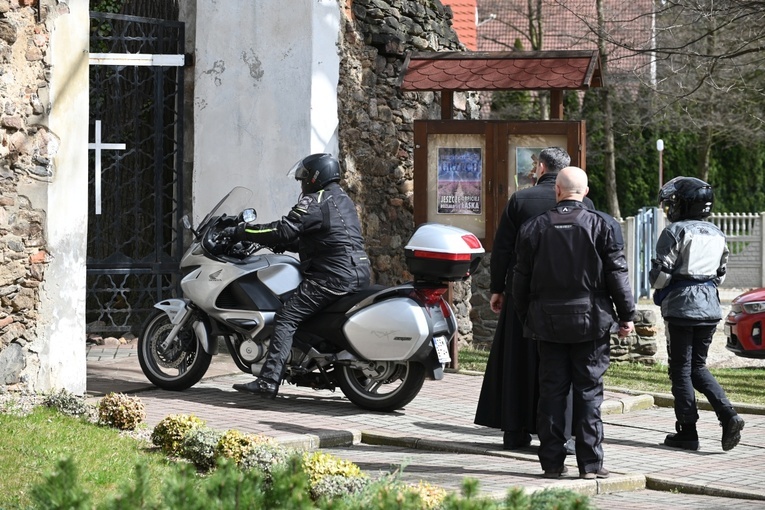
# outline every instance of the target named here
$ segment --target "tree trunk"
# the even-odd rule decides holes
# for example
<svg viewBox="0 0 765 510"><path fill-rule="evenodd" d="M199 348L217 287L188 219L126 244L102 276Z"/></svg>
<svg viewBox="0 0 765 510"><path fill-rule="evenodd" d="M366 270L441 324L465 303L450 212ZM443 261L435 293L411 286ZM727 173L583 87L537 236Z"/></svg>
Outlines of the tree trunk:
<svg viewBox="0 0 765 510"><path fill-rule="evenodd" d="M620 210L617 193L615 162L615 151L613 121L613 114L610 96L610 92L608 87L604 87L602 91L602 109L604 113L605 159L605 191L608 210L609 214L617 218L621 218ZM605 40L603 36L605 32L605 21L603 11L603 0L597 0L596 4L598 20L598 46L601 58L602 72L604 77L607 77L607 64L608 56L605 50Z"/></svg>
<svg viewBox="0 0 765 510"><path fill-rule="evenodd" d="M699 178L706 182L709 182L709 174L711 153L711 149L713 145L713 137L709 129L703 131L702 136L699 142L697 155L698 157L698 165L697 169Z"/></svg>
<svg viewBox="0 0 765 510"><path fill-rule="evenodd" d="M617 189L615 165L615 150L612 107L610 97L609 89L607 86L603 91L602 99L603 103L604 119L605 153L605 180L607 205L609 214L617 218L621 218L619 203L617 193Z"/></svg>

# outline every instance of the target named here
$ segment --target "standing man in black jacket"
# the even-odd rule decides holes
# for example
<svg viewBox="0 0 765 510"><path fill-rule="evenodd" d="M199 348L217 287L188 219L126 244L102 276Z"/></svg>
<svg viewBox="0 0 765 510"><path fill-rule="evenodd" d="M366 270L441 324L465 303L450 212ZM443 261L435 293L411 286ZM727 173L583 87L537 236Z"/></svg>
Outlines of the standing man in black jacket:
<svg viewBox="0 0 765 510"><path fill-rule="evenodd" d="M557 204L553 209L527 222L519 231L512 293L519 316L523 319L526 336L535 340L539 348L540 393L537 427L540 443L538 454L546 478L558 478L567 472L564 462L566 456L564 432L568 390L573 384L573 432L576 439L576 456L580 477L585 479L604 478L610 474L603 466L603 431L600 410L603 399L603 376L609 364L610 336L613 331L626 337L634 328L635 303L630 285L620 225L606 213L586 209L582 201L588 191L586 174L581 168L567 167L559 172L555 185Z"/></svg>
<svg viewBox="0 0 765 510"><path fill-rule="evenodd" d="M512 272L516 259L515 247L517 234L523 223L555 206L556 202L554 185L558 172L570 164L571 159L566 151L558 147L547 147L540 152L537 162L537 182L535 186L517 191L510 198L502 215L495 235L491 258L491 310L500 314L487 364L474 422L481 425L503 430L503 449L512 450L529 446L532 434L536 432L537 404L539 393L537 344L523 336L522 324L519 320L510 295L512 287ZM585 197L584 204L588 207L594 209L591 199ZM570 437L570 428L566 437Z"/></svg>

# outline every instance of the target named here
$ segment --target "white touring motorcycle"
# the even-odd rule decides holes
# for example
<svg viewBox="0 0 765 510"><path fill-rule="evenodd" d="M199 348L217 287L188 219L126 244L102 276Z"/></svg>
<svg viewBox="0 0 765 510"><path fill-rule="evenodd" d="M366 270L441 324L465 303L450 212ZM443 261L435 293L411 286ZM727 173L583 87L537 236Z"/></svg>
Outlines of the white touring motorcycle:
<svg viewBox="0 0 765 510"><path fill-rule="evenodd" d="M405 248L407 263L415 281L392 287L376 286L345 296L303 323L296 332L284 379L288 383L320 389L340 389L355 404L364 409L379 411L391 411L404 407L418 394L425 378L442 379L444 364L450 361L448 347L457 329L456 319L443 297L449 281L463 280L476 269L485 251L474 235L462 229L433 223L419 226ZM154 305L159 310L147 319L140 337L138 355L142 371L153 384L167 390L185 390L203 378L221 341L242 372L259 375L267 353L276 312L302 281L298 260L291 256L264 250L265 246L244 242L234 242L221 234L224 228L256 219L255 210L245 208L253 194L247 188L236 187L202 221L197 230L192 229L188 217L183 224L193 233L194 239L181 261L183 298L162 300Z"/></svg>

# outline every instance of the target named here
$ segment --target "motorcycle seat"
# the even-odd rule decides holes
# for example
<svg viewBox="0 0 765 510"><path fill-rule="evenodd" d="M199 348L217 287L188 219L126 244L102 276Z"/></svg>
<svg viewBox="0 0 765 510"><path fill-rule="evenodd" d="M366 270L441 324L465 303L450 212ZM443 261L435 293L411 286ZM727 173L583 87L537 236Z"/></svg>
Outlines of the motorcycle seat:
<svg viewBox="0 0 765 510"><path fill-rule="evenodd" d="M384 285L370 285L369 287L347 295L342 297L325 308L322 312L325 313L344 313L346 312L357 303L371 295L375 294L386 288Z"/></svg>

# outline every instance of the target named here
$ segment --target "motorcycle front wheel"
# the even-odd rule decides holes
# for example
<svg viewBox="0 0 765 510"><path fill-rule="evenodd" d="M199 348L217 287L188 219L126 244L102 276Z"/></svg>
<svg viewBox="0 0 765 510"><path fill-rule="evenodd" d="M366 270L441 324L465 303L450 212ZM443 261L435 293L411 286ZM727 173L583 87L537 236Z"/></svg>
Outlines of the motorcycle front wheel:
<svg viewBox="0 0 765 510"><path fill-rule="evenodd" d="M422 364L411 362L375 361L362 369L349 366L339 366L337 380L341 390L351 402L364 409L383 412L390 412L402 408L414 399L421 389L425 379L425 369Z"/></svg>
<svg viewBox="0 0 765 510"><path fill-rule="evenodd" d="M147 378L154 384L162 389L176 391L184 390L199 382L208 369L213 356L205 352L192 327L193 322L189 321L179 332L175 340L167 346L161 345L172 330L173 325L165 312L159 311L147 319L138 342L138 356L140 365Z"/></svg>

